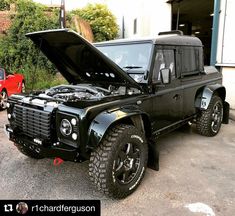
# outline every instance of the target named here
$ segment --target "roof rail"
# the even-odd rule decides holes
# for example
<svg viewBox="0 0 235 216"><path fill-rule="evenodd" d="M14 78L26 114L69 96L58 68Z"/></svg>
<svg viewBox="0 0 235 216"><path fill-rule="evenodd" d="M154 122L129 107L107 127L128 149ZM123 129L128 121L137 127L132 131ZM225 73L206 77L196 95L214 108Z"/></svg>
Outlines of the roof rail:
<svg viewBox="0 0 235 216"><path fill-rule="evenodd" d="M179 30L173 30L171 31L158 32L160 33L157 35L165 35L174 34L181 35L182 37L183 33L183 32Z"/></svg>

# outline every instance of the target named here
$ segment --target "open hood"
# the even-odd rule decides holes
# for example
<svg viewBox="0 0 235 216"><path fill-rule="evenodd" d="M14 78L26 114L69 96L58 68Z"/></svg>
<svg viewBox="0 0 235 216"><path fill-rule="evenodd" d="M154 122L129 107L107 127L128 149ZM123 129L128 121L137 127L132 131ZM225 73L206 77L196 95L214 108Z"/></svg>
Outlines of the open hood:
<svg viewBox="0 0 235 216"><path fill-rule="evenodd" d="M76 84L81 82L98 83L117 83L128 84L135 87L140 88L140 85L136 82L127 74L116 64L102 53L95 47L85 39L75 32L71 30L67 29L59 29L55 30L50 30L30 33L26 34L41 50L47 57L57 68L66 79L70 83Z"/></svg>

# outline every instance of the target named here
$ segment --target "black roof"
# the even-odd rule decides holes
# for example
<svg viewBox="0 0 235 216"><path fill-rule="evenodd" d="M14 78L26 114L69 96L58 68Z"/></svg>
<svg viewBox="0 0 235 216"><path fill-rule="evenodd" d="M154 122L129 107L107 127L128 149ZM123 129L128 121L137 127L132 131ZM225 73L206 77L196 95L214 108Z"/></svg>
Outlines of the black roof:
<svg viewBox="0 0 235 216"><path fill-rule="evenodd" d="M202 43L200 39L196 37L183 35L160 35L162 36L158 36L155 38L151 38L145 39L147 38L139 39L120 39L109 41L97 43L93 44L96 46L108 45L121 44L140 43L150 43L160 45L172 45L191 46L202 46Z"/></svg>

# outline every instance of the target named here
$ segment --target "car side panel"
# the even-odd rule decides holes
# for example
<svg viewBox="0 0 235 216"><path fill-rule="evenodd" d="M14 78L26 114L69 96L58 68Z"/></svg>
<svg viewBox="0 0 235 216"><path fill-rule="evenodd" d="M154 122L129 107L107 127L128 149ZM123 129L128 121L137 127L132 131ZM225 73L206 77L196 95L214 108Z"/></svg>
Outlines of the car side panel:
<svg viewBox="0 0 235 216"><path fill-rule="evenodd" d="M8 95L9 96L16 93L21 93L22 89L22 86L23 76L19 74L14 74L16 75L8 75L5 80L4 83L4 87L7 91Z"/></svg>
<svg viewBox="0 0 235 216"><path fill-rule="evenodd" d="M203 90L205 86L217 84L222 82L222 78L220 73L219 72L214 74L208 75L201 75L190 77L185 78L187 77L181 79L181 87L183 90L183 98L184 96L183 105L183 114L184 118L188 117L196 113L196 105L197 95Z"/></svg>

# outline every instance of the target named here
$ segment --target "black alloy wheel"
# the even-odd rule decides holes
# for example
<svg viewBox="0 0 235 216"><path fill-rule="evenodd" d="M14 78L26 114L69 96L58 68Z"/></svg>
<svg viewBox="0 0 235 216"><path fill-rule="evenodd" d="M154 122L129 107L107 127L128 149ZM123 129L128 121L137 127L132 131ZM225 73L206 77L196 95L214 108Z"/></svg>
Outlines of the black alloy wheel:
<svg viewBox="0 0 235 216"><path fill-rule="evenodd" d="M122 148L119 150L117 159L115 160L113 165L114 169L113 171L115 180L119 182L121 184L129 184L135 177L140 167L140 150L138 146L134 143L126 143L128 144L124 144Z"/></svg>
<svg viewBox="0 0 235 216"><path fill-rule="evenodd" d="M221 102L219 101L218 101L214 104L212 114L211 129L214 133L218 133L217 132L219 129L220 128L223 117L223 107Z"/></svg>

